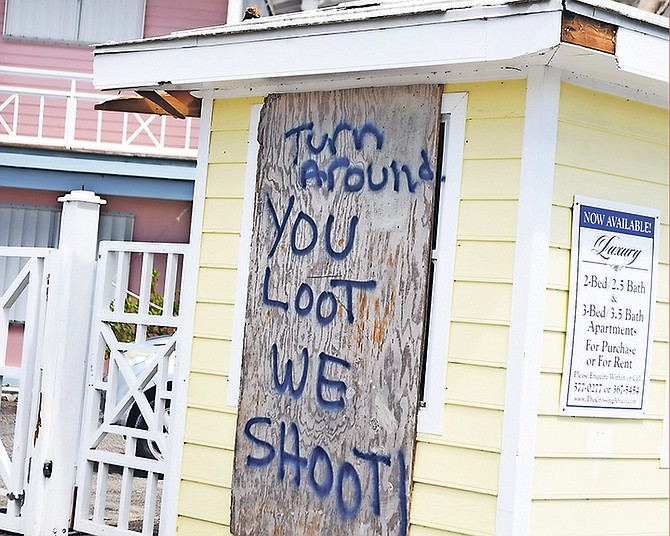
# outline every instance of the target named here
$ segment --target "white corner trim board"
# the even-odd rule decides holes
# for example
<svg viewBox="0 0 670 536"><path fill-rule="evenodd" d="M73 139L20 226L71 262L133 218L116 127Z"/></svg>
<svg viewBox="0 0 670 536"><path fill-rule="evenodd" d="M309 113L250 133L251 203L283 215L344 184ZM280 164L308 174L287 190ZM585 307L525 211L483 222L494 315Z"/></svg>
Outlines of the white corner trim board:
<svg viewBox="0 0 670 536"><path fill-rule="evenodd" d="M194 318L202 228L202 218L204 210L206 180L208 161L208 146L213 100L212 91L203 94L201 119L198 143L198 157L197 161L189 245L189 254L185 255L182 282L181 314L186 318L191 318L190 322L186 321L179 342L180 346L173 384L172 422L170 431L171 443L170 463L165 476L164 490L161 511L167 515L162 515L161 534L175 534L177 516L174 514L177 510L186 417L186 407L194 325Z"/></svg>
<svg viewBox="0 0 670 536"><path fill-rule="evenodd" d="M529 534L533 471L540 377L547 272L560 88L560 71L549 67L537 67L530 70L527 85L518 213L506 380L496 522L496 535L525 536Z"/></svg>

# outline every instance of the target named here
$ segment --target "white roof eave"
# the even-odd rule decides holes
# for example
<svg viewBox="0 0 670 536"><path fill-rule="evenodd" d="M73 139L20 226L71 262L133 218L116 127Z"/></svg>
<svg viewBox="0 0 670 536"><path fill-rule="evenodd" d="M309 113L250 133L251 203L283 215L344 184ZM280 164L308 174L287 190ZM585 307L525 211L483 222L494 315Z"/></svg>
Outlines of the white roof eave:
<svg viewBox="0 0 670 536"><path fill-rule="evenodd" d="M176 88L200 89L215 86L219 82L247 84L257 81L284 79L294 77L333 75L365 76L367 72L403 70L429 71L444 70L456 65L512 59L551 49L559 43L561 7L559 2L552 0L538 4L513 4L523 6L542 5L544 10L525 10L520 13L508 10L508 14L482 18L479 6L477 18L460 17L459 21L449 17L421 14L412 18L391 19L384 24L367 20L333 24L292 27L281 27L259 32L231 32L215 35L184 35L176 39L109 45L95 51L94 66L94 84L98 89Z"/></svg>
<svg viewBox="0 0 670 536"><path fill-rule="evenodd" d="M457 1L416 0L391 3L384 8L368 6L351 10L339 8L260 19L222 27L181 32L154 39L96 46L94 61L94 84L100 89L155 89L220 90L230 95L263 94L267 92L413 83L446 83L466 80L523 77L529 65L552 65L563 70L568 80L593 78L595 82L620 88L624 93L640 91L667 108L668 54L667 19L638 12L633 16L610 0L566 0L573 11L591 17L604 17L612 24L619 20L616 55L608 55L561 42L561 17L565 8L560 0L519 1L515 0Z"/></svg>

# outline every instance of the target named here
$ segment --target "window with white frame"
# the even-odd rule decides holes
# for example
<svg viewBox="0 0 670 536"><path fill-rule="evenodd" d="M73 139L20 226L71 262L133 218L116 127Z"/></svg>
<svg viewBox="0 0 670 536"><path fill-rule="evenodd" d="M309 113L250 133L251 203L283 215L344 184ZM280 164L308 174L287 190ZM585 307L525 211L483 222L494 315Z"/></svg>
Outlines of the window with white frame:
<svg viewBox="0 0 670 536"><path fill-rule="evenodd" d="M422 379L417 432L441 435L445 400L447 359L454 270L454 263L464 141L467 98L467 93L453 93L443 95L438 162L440 171L440 179L436 192L436 199L433 220L433 238L429 279L429 302L425 325L426 344L422 366Z"/></svg>
<svg viewBox="0 0 670 536"><path fill-rule="evenodd" d="M467 98L467 93L452 93L443 95L439 153L440 180L436 193L431 264L429 276L429 305L425 328L427 336L422 369L421 397L417 432L441 435L445 398L447 357L454 268L454 263L464 141ZM235 407L238 403L244 319L246 308L246 294L249 266L258 144L256 137L261 105L253 107L249 138L240 248L238 262L238 279L227 395L227 405Z"/></svg>
<svg viewBox="0 0 670 536"><path fill-rule="evenodd" d="M34 41L73 44L86 44L134 39L143 37L145 6L145 0L6 0L3 32L6 38L24 39Z"/></svg>

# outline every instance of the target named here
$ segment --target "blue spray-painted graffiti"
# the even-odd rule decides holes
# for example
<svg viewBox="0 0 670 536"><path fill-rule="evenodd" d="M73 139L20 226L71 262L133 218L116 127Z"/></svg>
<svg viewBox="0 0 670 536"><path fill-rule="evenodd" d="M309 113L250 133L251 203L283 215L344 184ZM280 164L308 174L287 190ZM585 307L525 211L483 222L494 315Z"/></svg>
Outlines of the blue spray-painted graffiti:
<svg viewBox="0 0 670 536"><path fill-rule="evenodd" d="M281 422L275 423L268 417L253 417L246 422L244 429L244 436L253 446L253 453L246 456L246 466L258 468L269 466L276 460L277 466L277 479L282 482L287 476L288 468L292 474L292 483L295 488L301 488L303 471L307 472L308 487L318 497L325 499L334 491L338 513L347 519L357 515L363 506L363 485L361 479L361 473L367 478L370 510L374 516L379 517L381 513L381 481L382 465L392 469L394 464L397 466L398 480L395 492L398 502L400 534L405 534L407 529L407 498L405 457L403 451L398 451L394 461L388 453L361 450L355 447L350 450L354 458L358 458L367 462L367 471L359 470L350 462L346 460L334 463L327 449L321 445L315 445L307 456L302 454L300 432L296 422ZM288 450L287 432L291 435L292 449ZM278 424L277 444L267 440L277 435L276 426Z"/></svg>
<svg viewBox="0 0 670 536"><path fill-rule="evenodd" d="M316 320L322 326L327 326L335 319L338 308L342 302L346 303L347 319L348 323L353 324L355 320L353 301L354 290L358 290L363 292L370 291L376 288L376 280L366 280L362 281L334 278L330 279L326 278L331 288L344 288L344 300L339 300L337 296L329 290L324 290L318 295L315 306L314 301L314 291L311 285L305 282L301 283L296 292L293 302L294 309L298 316L305 317L314 311ZM288 297L281 299L269 296L272 277L272 271L270 267L266 267L265 271L262 294L263 306L289 311L289 304Z"/></svg>
<svg viewBox="0 0 670 536"><path fill-rule="evenodd" d="M355 518L363 511L377 517L390 508L398 512L399 534L405 535L408 527L407 506L407 470L404 452L393 446L388 453L376 448L337 448L337 459L333 459L328 446L301 431L299 423L312 421L308 414L305 422L301 419L254 416L245 423L242 436L246 442L246 466L255 469L274 467L277 481L287 481L294 489L310 491L316 498L329 502L343 519ZM316 275L306 281L288 284L283 270L292 265L291 258L310 260L323 253L337 266L347 266L344 262L355 250L361 222L361 214L317 213L314 208L297 206L300 195L298 189L295 195L273 200L269 192L264 192L263 199L269 220L267 259L262 286L262 304L265 308L331 329L341 306L346 312L346 323L350 325L361 320L354 304L368 303L366 294L376 292L377 280L369 277L343 278L340 270L337 276ZM347 193L380 192L388 188L399 194L415 194L422 183L432 182L435 177L427 151L422 149L417 163L409 164L393 158L378 158L384 161L363 164L351 154L343 155L344 150L364 151L367 156L383 150L387 141L383 132L371 121L357 127L346 121L339 122L328 132L317 134L313 121L307 121L286 131L284 135L297 176L297 188L305 189L311 186L332 191L338 188ZM292 357L274 341L269 349L271 371L270 386L276 397L286 396L289 404L300 404L307 392L315 400L317 408L334 416L328 421L336 424L353 403L353 390L348 389L347 376L356 372L349 359L321 351L310 356L310 351L304 347ZM281 256L281 262L270 264L275 255ZM397 475L397 482L390 483L391 475Z"/></svg>
<svg viewBox="0 0 670 536"><path fill-rule="evenodd" d="M306 148L311 154L316 155L320 154L327 146L331 155L337 155L337 149L336 143L339 136L344 132L350 132L354 142L355 149L359 151L363 149L364 141L367 136L373 136L376 150L381 150L384 142L384 136L377 126L372 123L366 123L360 128L355 128L348 122L342 121L336 125L331 136L326 133L322 136L321 141L318 146L313 145L314 134L313 130L314 124L311 120L288 130L285 134L285 140L295 136L295 155L293 159L293 165L297 165L300 154L301 140L304 134Z"/></svg>
<svg viewBox="0 0 670 536"><path fill-rule="evenodd" d="M372 137L371 147L380 152L384 145L384 135L376 125L369 122L358 128L345 121L338 123L333 129L332 135L324 132L319 143L314 146L314 122L308 121L286 131L284 137L294 142L294 156L291 163L299 169L299 184L304 190L310 183L319 188L326 187L328 191L334 191L336 184L341 184L342 190L348 193L361 192L367 184L368 189L373 192L382 191L389 183L389 173L393 174L393 190L400 193L403 174L409 193L415 193L421 181L433 181L435 175L426 150L420 152L421 162L415 174L407 163L401 163L393 159L389 161L365 166L352 163L348 156L338 156L337 140L343 132L351 133L355 151L362 151L366 144L366 137ZM329 150L321 167L315 156L320 156L320 160L324 160L322 153L327 147ZM301 154L306 152L309 156L301 161Z"/></svg>

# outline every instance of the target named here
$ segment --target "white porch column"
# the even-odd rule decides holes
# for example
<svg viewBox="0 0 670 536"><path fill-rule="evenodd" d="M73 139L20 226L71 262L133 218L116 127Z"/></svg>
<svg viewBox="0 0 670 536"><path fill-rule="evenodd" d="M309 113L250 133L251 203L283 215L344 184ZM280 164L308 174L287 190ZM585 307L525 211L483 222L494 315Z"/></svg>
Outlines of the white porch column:
<svg viewBox="0 0 670 536"><path fill-rule="evenodd" d="M535 438L538 407L548 259L560 89L560 72L550 67L539 66L531 68L528 74L518 210L517 230L505 394L497 505L496 536L526 536L530 533L533 469L535 457Z"/></svg>
<svg viewBox="0 0 670 536"><path fill-rule="evenodd" d="M41 403L35 430L35 443L30 469L23 524L25 534L33 536L66 535L70 524L84 389L96 263L97 237L100 205L107 203L92 192L82 190L72 192L58 199L63 203L59 248L54 253L48 268L49 279L45 328L41 359Z"/></svg>

